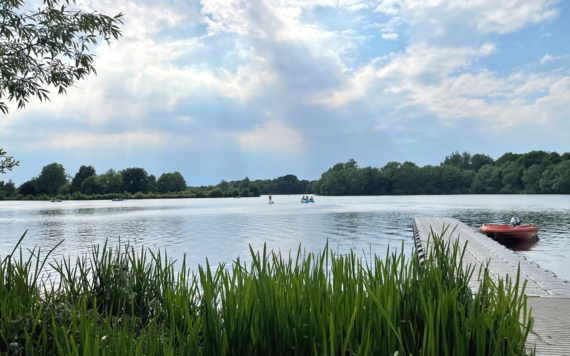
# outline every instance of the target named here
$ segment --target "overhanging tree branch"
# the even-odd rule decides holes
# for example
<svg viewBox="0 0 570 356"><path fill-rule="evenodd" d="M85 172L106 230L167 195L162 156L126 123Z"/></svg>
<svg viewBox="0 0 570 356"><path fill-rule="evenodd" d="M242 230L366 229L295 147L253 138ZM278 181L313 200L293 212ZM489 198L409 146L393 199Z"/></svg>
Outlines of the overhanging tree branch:
<svg viewBox="0 0 570 356"><path fill-rule="evenodd" d="M91 73L96 73L93 63L94 55L89 52L90 46L96 45L101 38L108 43L113 39L118 39L121 35L120 27L123 23L123 13L112 17L96 12L90 13L68 10L69 0L44 0L44 6L34 11L23 10L24 0L3 0L0 4L0 109L4 114L8 114L7 101L16 101L18 109L23 109L32 97L37 97L40 101L49 100L47 86L54 86L59 94L65 94L67 89Z"/></svg>

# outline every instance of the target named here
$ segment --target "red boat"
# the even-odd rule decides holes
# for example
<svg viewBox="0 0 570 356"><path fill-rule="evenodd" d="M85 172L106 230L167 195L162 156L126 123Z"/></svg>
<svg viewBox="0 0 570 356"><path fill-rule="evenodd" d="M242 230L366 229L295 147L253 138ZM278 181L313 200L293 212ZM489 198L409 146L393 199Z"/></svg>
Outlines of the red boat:
<svg viewBox="0 0 570 356"><path fill-rule="evenodd" d="M522 240L528 240L536 236L537 236L539 230L538 226L531 224L517 226L505 225L488 224L483 224L480 229L482 233L498 238L503 237L507 237Z"/></svg>

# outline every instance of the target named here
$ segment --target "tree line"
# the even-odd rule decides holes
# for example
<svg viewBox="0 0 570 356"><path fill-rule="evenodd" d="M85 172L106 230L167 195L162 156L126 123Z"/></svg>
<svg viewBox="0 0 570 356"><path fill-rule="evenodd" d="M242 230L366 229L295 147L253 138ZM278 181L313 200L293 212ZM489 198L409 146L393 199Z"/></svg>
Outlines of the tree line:
<svg viewBox="0 0 570 356"><path fill-rule="evenodd" d="M6 182L0 180L0 199L17 199L40 200L55 198L79 200L87 199L136 198L192 198L215 197L253 197L260 196L261 191L258 185L252 182L246 177L245 179L231 182L222 181L217 186L188 187L184 178L180 172L164 173L157 178L152 174L148 174L145 169L136 167L117 171L110 169L102 174L98 175L94 167L82 165L73 177L67 174L62 164L52 163L43 167L39 175L25 182L17 188L12 180Z"/></svg>
<svg viewBox="0 0 570 356"><path fill-rule="evenodd" d="M336 196L347 195L418 195L453 194L570 194L570 153L559 154L555 152L534 151L523 154L507 153L495 160L486 155L454 152L450 155L438 166L428 165L420 167L411 162L391 162L380 168L372 167L358 167L357 162L352 159L345 163L338 163L321 175L320 179L311 185L315 194Z"/></svg>

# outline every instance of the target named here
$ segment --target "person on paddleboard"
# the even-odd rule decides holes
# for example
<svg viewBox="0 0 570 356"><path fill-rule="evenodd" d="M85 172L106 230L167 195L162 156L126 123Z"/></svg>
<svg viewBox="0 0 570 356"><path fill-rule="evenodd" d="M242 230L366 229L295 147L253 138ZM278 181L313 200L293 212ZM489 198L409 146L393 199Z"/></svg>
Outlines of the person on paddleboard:
<svg viewBox="0 0 570 356"><path fill-rule="evenodd" d="M273 195L269 194L269 203L272 203L272 196Z"/></svg>

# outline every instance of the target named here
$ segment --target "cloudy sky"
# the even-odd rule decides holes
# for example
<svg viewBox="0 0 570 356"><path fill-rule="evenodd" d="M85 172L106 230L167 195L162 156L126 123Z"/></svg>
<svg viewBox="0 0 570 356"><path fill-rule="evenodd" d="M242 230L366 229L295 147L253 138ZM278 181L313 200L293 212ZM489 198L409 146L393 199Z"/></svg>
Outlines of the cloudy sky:
<svg viewBox="0 0 570 356"><path fill-rule="evenodd" d="M362 166L381 166L390 161L413 161L420 165L437 164L454 150L488 154L496 158L506 151L521 152L537 149L565 152L570 150L570 5L568 1L544 0L177 0L77 0L78 7L110 14L125 13L124 36L119 42L95 47L97 74L80 83L65 96L54 96L49 103L32 102L24 111L13 108L8 116L0 116L0 146L21 161L21 167L3 177L20 183L38 174L44 164L59 162L73 175L81 164L94 165L98 172L135 166L144 167L151 174L180 170L190 185L215 184L222 179L271 178L290 173L306 179L316 179L333 164L353 158Z"/></svg>

